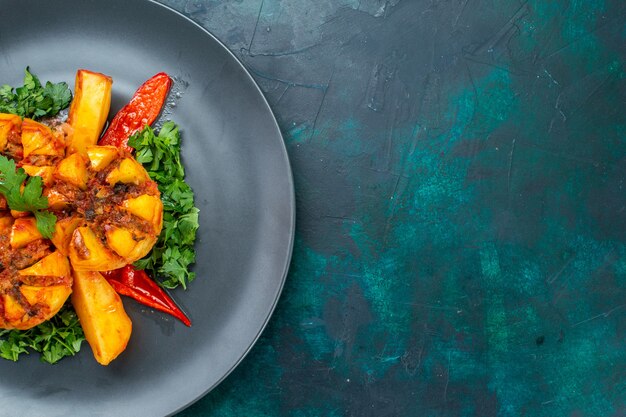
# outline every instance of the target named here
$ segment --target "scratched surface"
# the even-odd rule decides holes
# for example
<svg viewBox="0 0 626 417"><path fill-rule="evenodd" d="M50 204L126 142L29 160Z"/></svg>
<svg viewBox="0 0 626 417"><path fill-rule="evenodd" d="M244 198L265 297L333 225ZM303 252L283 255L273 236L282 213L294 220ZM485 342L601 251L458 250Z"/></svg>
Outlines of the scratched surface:
<svg viewBox="0 0 626 417"><path fill-rule="evenodd" d="M273 320L252 352L225 382L178 417L220 416L626 416L626 3L622 0L527 1L300 0L166 1L170 5L200 23L224 42L249 67L272 106L282 129L293 167L297 199L297 232L291 271Z"/></svg>

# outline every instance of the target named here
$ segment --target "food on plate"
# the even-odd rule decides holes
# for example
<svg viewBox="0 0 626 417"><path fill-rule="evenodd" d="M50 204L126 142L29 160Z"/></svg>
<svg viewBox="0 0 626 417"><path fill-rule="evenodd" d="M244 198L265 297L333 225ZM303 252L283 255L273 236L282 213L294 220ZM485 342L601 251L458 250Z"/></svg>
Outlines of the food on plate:
<svg viewBox="0 0 626 417"><path fill-rule="evenodd" d="M74 270L103 271L116 269L139 260L148 253L156 241L161 230L163 207L157 185L151 180L143 167L128 153L114 147L90 146L86 148L87 157L75 153L60 162L56 172L59 173L61 167L66 161L68 166L64 181L55 183L49 190L59 197L58 201L66 206L67 217L61 218L72 226L76 226L72 233L66 228L61 232L60 247L66 249Z"/></svg>
<svg viewBox="0 0 626 417"><path fill-rule="evenodd" d="M102 273L111 286L120 294L131 297L143 304L171 315L175 317L188 326L192 326L190 320L178 307L161 287L158 286L148 275L144 270L138 270L130 265L124 266L126 267L111 271L106 271Z"/></svg>
<svg viewBox="0 0 626 417"><path fill-rule="evenodd" d="M74 279L73 291L71 297L73 306L76 310L86 338L98 363L107 365L124 351L130 338L132 327L132 323L125 311L121 300L119 296L103 276L97 271L74 271L73 275Z"/></svg>
<svg viewBox="0 0 626 417"><path fill-rule="evenodd" d="M149 79L140 86L129 103L120 110L113 119L110 126L99 141L100 145L111 145L131 152L135 149L127 145L127 143L130 137L155 121L159 114L171 86L171 78L165 73L158 73Z"/></svg>
<svg viewBox="0 0 626 417"><path fill-rule="evenodd" d="M72 279L68 260L47 241L43 239L36 227L34 217L13 218L10 214L0 218L0 263L4 266L0 275L0 304L2 308L0 316L0 327L8 329L29 329L49 319L59 311L71 293L72 287Z"/></svg>
<svg viewBox="0 0 626 417"><path fill-rule="evenodd" d="M167 74L159 73L141 85L129 103L115 117L109 128L101 138L102 129L108 117L113 80L107 75L78 69L74 95L66 122L58 118L37 121L24 116L51 116L69 104L67 85L47 83L44 88L27 68L24 87L15 89L5 86L0 87L0 112L0 138L0 315L0 336L0 356L14 360L26 350L24 346L41 347L42 359L53 362L79 349L83 331L97 361L106 366L125 349L130 338L132 325L118 294L127 295L144 304L172 315L189 326L190 321L165 292L147 274L132 265L141 263L158 241L166 248L185 252L183 286L194 277L185 268L195 260L193 248L197 226L197 209L193 205L193 193L183 179L178 128L167 127L166 132L175 131L177 141L168 152L152 155L148 166L145 149L136 160L128 143L130 135L145 137L147 132L159 138L147 125L156 119L165 101L171 82ZM165 190L168 204L176 204L159 169L173 164L180 167L178 175L170 179L182 182L184 191L174 196L183 198L186 218L180 219L166 211L164 228L164 208L160 189ZM39 330L54 334L55 324L47 326L49 319L63 321L58 327L68 326L55 340L65 347L53 355L51 345L29 344L25 340L42 339L36 335ZM170 261L161 253L147 256L145 263L155 267L157 272L170 270ZM163 228L181 229L188 235L183 239L172 233L160 234ZM66 335L71 346L61 340ZM130 144L142 142L132 138Z"/></svg>
<svg viewBox="0 0 626 417"><path fill-rule="evenodd" d="M67 123L71 126L73 131L69 141L67 151L70 153L78 152L84 154L87 146L96 144L101 133L108 116L110 107L112 83L113 81L111 77L98 73L81 69L77 71L75 83L74 99L72 100Z"/></svg>

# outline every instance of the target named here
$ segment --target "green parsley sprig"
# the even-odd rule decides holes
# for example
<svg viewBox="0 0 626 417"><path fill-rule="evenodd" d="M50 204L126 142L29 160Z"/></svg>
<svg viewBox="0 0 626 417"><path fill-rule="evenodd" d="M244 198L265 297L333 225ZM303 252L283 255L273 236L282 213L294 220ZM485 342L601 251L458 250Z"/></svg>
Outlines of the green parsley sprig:
<svg viewBox="0 0 626 417"><path fill-rule="evenodd" d="M56 216L48 211L44 211L48 206L48 201L47 197L42 195L43 187L42 178L38 176L29 177L22 168L17 169L14 161L0 154L0 193L6 198L9 208L13 210L32 212L36 219L37 228L43 237L50 239L54 232L56 220ZM22 184L25 184L22 190Z"/></svg>
<svg viewBox="0 0 626 417"><path fill-rule="evenodd" d="M15 114L23 117L38 118L45 116L54 116L61 110L68 106L72 98L72 94L66 82L55 83L47 82L43 87L37 76L33 75L27 66L25 70L24 81L24 85L20 87L14 88L8 85L4 85L0 86L0 112Z"/></svg>
<svg viewBox="0 0 626 417"><path fill-rule="evenodd" d="M185 289L187 284L195 278L195 273L188 270L189 266L195 262L195 254L194 243L199 225L198 220L199 209L194 206L194 196L191 187L184 181L185 173L180 157L180 138L178 126L172 122L165 122L158 133L148 126L131 137L128 142L129 146L136 148L136 160L143 164L151 178L158 184L164 208L163 221L163 229L157 242L148 256L136 262L134 266L146 270L154 277L159 277L160 284L166 288L175 288L180 285Z"/></svg>

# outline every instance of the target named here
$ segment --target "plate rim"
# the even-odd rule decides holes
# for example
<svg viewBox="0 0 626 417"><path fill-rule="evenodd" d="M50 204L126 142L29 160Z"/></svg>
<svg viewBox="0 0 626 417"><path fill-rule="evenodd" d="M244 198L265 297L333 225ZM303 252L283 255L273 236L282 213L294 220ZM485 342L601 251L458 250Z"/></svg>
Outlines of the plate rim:
<svg viewBox="0 0 626 417"><path fill-rule="evenodd" d="M237 64L242 70L246 77L252 84L261 98L264 106L271 116L272 122L281 140L280 146L282 155L286 163L290 211L290 237L287 249L287 256L279 286L275 297L267 315L261 327L248 346L238 359L227 371L224 375L193 400L183 405L167 416L172 416L186 409L206 396L224 381L243 361L255 346L268 325L274 313L283 292L290 268L295 240L296 216L296 210L295 191L292 167L284 137L274 113L265 95L258 84L242 61L218 38L202 25L179 11L156 0L143 0L147 2L163 8L169 12L179 16L200 30L218 44Z"/></svg>

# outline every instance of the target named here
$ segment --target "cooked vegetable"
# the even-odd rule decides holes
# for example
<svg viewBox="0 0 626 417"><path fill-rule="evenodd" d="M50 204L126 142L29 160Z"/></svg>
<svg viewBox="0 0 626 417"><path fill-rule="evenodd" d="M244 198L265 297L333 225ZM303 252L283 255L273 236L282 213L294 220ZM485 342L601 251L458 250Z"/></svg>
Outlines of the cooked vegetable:
<svg viewBox="0 0 626 417"><path fill-rule="evenodd" d="M66 211L72 213L64 226L71 225L71 231L63 227L59 228L60 235L54 237L55 244L67 252L74 270L104 271L122 267L145 256L156 242L162 227L162 219L163 207L156 184L151 180L142 165L138 163L127 152L109 147L91 146L86 148L86 156L72 154L60 162L55 175L64 181L54 185L49 189L59 195L56 201L65 201ZM100 158L110 150L116 151L112 158ZM68 168L63 170L63 175L58 174L61 167ZM90 162L94 158L95 171Z"/></svg>
<svg viewBox="0 0 626 417"><path fill-rule="evenodd" d="M163 203L163 230L149 256L134 263L136 267L147 270L149 275L161 278L161 285L167 288L186 287L187 283L194 279L195 273L189 271L189 266L195 262L195 253L194 244L197 230L199 226L198 219L199 210L194 205L193 189L184 181L185 173L180 157L180 137L178 127L172 122L165 122L157 135L152 128L146 127L129 139L128 144L137 150L136 158L147 170L149 175L158 185Z"/></svg>
<svg viewBox="0 0 626 417"><path fill-rule="evenodd" d="M54 84L50 82L46 83L45 87L41 85L39 79L26 68L24 79L24 85L15 89L8 85L2 85L0 88L0 112L5 113L9 113L25 117L39 118L45 116L54 116L61 110L67 107L72 97L68 84L64 82Z"/></svg>
<svg viewBox="0 0 626 417"><path fill-rule="evenodd" d="M55 157L59 158L65 156L65 144L63 139L54 134L51 128L41 123L39 123L31 119L26 118L22 120L21 131L21 141L23 148L23 156L27 162L29 157L48 157L51 163Z"/></svg>
<svg viewBox="0 0 626 417"><path fill-rule="evenodd" d="M132 326L116 291L178 318L189 327L190 321L165 292L143 271L137 271L130 264L145 256L156 242L163 227L164 213L159 186L168 191L169 210L167 239L160 254L145 259L163 260L159 269L167 286L185 285L194 275L178 270L192 263L195 256L192 245L197 227L197 213L190 188L184 182L184 171L180 162L180 140L175 124L166 124L158 137L148 128L140 133L149 143L140 152L143 159L140 164L129 152L128 137L156 119L165 100L171 81L165 73L157 74L138 89L130 103L119 112L101 142L115 146L95 146L109 111L112 79L105 75L79 69L76 79L76 93L70 109L68 123L48 118L44 124L22 117L30 107L39 109L32 116L54 115L61 103L68 104L72 94L65 96L61 85L46 85L52 97L66 97L46 110L31 106L31 101L46 105L48 99L36 99L39 81L27 71L26 87L14 90L0 87L0 105L7 105L8 90L15 96L12 114L0 114L0 153L0 172L0 327L8 330L0 330L0 357L15 360L30 348L42 353L42 360L52 363L79 350L83 335L79 322L98 362L106 366L124 350L130 337ZM61 310L71 291L75 315L69 303ZM122 268L106 274L109 283L100 272L115 268ZM150 174L142 163L150 165ZM21 331L7 329L30 329Z"/></svg>
<svg viewBox="0 0 626 417"><path fill-rule="evenodd" d="M132 148L127 145L128 138L139 131L147 125L151 125L154 122L161 111L171 85L171 80L166 73L158 73L142 84L136 92L128 104L121 109L112 120L111 124L99 142L100 145L111 145L132 152Z"/></svg>
<svg viewBox="0 0 626 417"><path fill-rule="evenodd" d="M43 238L36 225L36 219L32 217L22 217L14 220L11 230L10 239L10 246L14 249L18 249L23 247L30 243Z"/></svg>
<svg viewBox="0 0 626 417"><path fill-rule="evenodd" d="M29 217L17 219L5 215L0 222L0 327L6 329L29 329L49 319L57 313L63 305L71 292L72 281L69 263L66 257L54 250L48 242L41 237L33 226L35 218Z"/></svg>
<svg viewBox="0 0 626 417"><path fill-rule="evenodd" d="M88 174L87 167L87 159L81 153L73 153L58 163L54 171L54 176L60 181L78 188L83 191L85 191L87 187Z"/></svg>
<svg viewBox="0 0 626 417"><path fill-rule="evenodd" d="M69 244L70 244L72 235L76 229L83 223L83 219L78 216L69 216L57 221L55 225L55 230L51 240L53 244L59 252L66 256L69 256Z"/></svg>
<svg viewBox="0 0 626 417"><path fill-rule="evenodd" d="M132 298L145 305L171 315L179 319L187 326L192 326L189 319L167 294L163 289L142 270L136 270L131 264L124 267L113 271L103 272L103 275L112 286L118 293Z"/></svg>
<svg viewBox="0 0 626 417"><path fill-rule="evenodd" d="M75 95L70 107L68 122L73 129L73 133L68 149L68 153L75 153L73 152L85 153L86 147L97 143L109 113L111 97L112 79L106 75L82 69L77 71L75 83Z"/></svg>
<svg viewBox="0 0 626 417"><path fill-rule="evenodd" d="M74 271L74 283L72 297L72 303L75 309L87 340L97 362L103 365L107 365L119 355L127 346L132 330L132 323L125 312L120 297L106 280L99 272L91 271Z"/></svg>

